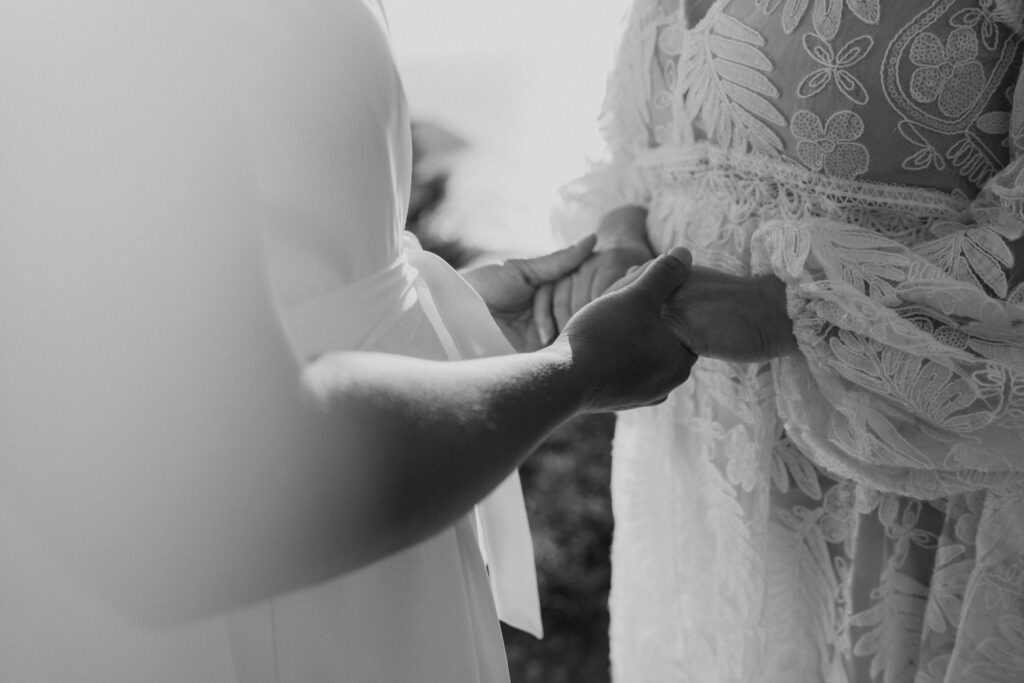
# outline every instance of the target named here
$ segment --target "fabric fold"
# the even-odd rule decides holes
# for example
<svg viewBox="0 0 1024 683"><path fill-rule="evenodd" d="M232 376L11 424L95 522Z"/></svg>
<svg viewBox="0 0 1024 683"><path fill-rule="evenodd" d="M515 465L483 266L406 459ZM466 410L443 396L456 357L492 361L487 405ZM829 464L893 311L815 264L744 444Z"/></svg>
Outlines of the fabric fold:
<svg viewBox="0 0 1024 683"><path fill-rule="evenodd" d="M294 354L307 361L334 350L373 350L383 339L389 339L388 350L401 351L394 342L414 333L416 325L410 324L410 330L398 331L403 322L419 315L429 324L448 360L472 359L514 352L495 324L478 294L440 258L421 249L413 236L407 234L401 254L383 268L369 276L285 307L281 313ZM541 638L543 633L531 536L518 472L514 472L475 508L479 546L489 570L490 583L499 618L509 625Z"/></svg>

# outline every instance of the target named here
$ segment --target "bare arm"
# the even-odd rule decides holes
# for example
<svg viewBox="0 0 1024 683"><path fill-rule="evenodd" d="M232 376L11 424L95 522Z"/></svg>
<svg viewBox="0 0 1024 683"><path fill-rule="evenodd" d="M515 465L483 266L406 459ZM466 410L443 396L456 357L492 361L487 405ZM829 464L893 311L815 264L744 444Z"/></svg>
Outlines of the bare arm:
<svg viewBox="0 0 1024 683"><path fill-rule="evenodd" d="M333 187L359 198L361 189L342 184L307 195L299 179L319 178L320 165L291 173L287 162L330 160L329 169L347 168L348 155L308 153L307 124L332 120L335 112L359 113L373 130L378 121L341 92L317 101L286 68L274 78L249 78L257 61L269 70L287 55L249 47L260 40L224 40L220 30L248 32L219 3L189 5L187 10L158 3L48 1L30 10L9 2L10 11L0 23L0 80L18 95L4 100L0 127L0 514L17 519L73 574L107 598L150 621L180 621L244 604L339 575L447 526L499 482L556 423L579 409L615 408L656 399L685 377L691 360L660 320L661 305L683 278L679 269L658 285L598 304L553 350L531 356L450 365L353 354L323 359L305 375L286 342L267 282L262 240L282 220L318 234L337 223L324 219L322 198L337 199L346 209L356 206ZM181 59L181 36L190 36L194 58ZM341 78L358 93L362 71ZM336 177L368 178L364 153L357 172ZM358 152L370 138L350 136Z"/></svg>
<svg viewBox="0 0 1024 683"><path fill-rule="evenodd" d="M660 316L661 304L685 277L686 267L674 257L664 257L642 280L582 311L552 347L535 353L451 363L355 352L325 356L308 368L301 383L288 379L289 365L252 350L242 355L265 364L247 396L233 392L231 403L216 406L202 389L227 382L241 368L227 365L208 384L181 376L166 380L186 383L180 393L169 385L151 386L146 401L122 395L119 404L104 406L105 420L75 415L76 424L41 423L6 431L7 442L23 445L8 461L6 487L42 538L70 568L107 597L148 622L167 623L204 616L345 573L427 537L455 521L502 480L561 422L579 412L625 408L657 401L687 376L694 358L680 347ZM87 413L80 401L66 404Z"/></svg>

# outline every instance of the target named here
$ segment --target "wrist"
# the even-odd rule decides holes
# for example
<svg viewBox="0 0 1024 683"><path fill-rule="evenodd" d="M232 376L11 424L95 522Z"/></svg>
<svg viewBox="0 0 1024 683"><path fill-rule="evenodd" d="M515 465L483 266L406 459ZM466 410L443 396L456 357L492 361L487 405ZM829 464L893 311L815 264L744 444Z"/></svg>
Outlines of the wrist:
<svg viewBox="0 0 1024 683"><path fill-rule="evenodd" d="M761 306L766 318L766 336L768 349L770 357L789 355L798 351L798 347L794 333L793 322L788 313L787 285L783 281L774 275L756 276L757 288Z"/></svg>
<svg viewBox="0 0 1024 683"><path fill-rule="evenodd" d="M588 411L592 406L598 383L596 369L572 349L572 344L565 335L560 335L550 345L535 353L541 358L544 365L543 375L549 385L549 394L557 398L558 405L566 407L573 415Z"/></svg>
<svg viewBox="0 0 1024 683"><path fill-rule="evenodd" d="M595 233L597 238L595 251L603 250L617 247L644 250L653 257L653 251L648 240L646 228L647 210L642 207L633 205L627 205L611 211L602 218Z"/></svg>

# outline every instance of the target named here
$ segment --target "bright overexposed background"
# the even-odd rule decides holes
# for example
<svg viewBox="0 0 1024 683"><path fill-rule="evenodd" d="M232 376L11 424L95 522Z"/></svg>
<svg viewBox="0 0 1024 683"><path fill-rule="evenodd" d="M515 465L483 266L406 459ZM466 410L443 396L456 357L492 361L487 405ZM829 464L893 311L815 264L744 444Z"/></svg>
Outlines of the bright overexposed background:
<svg viewBox="0 0 1024 683"><path fill-rule="evenodd" d="M436 123L468 141L468 151L457 156L440 220L430 220L432 230L441 229L488 254L533 254L553 247L549 218L560 187L584 171L587 157L602 153L597 124L607 76L631 0L383 0L389 15L393 44L414 120ZM595 415L574 420L544 443L521 469L533 537L546 635L543 641L505 628L505 646L513 682L522 683L609 683L608 609L612 520L609 488L613 416Z"/></svg>
<svg viewBox="0 0 1024 683"><path fill-rule="evenodd" d="M473 233L464 237L504 252L540 252L552 245L548 219L559 187L583 171L586 158L601 151L596 124L606 80L628 5L627 0L384 0L390 23L393 46L404 81L413 118L439 124L469 141L471 152L461 163L450 190L462 213L451 229Z"/></svg>

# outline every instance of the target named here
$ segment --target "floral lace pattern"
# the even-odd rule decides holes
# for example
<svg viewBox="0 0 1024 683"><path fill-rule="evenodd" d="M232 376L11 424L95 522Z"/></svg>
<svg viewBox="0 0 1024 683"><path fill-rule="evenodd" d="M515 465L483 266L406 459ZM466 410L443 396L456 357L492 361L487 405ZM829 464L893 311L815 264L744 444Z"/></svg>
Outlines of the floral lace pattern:
<svg viewBox="0 0 1024 683"><path fill-rule="evenodd" d="M864 133L864 125L859 115L849 109L832 114L824 125L816 114L806 110L800 110L792 118L790 128L797 141L797 155L804 164L813 171L823 170L828 175L851 180L868 170L869 156L867 148L856 141Z"/></svg>
<svg viewBox="0 0 1024 683"><path fill-rule="evenodd" d="M757 367L700 359L689 381L660 406L620 415L612 477L617 534L613 548L612 659L615 680L820 683L1010 681L1024 672L1024 298L1024 91L1016 87L1023 5L1016 0L714 0L702 17L690 17L680 0L636 0L606 101L603 124L613 157L576 186L576 198L600 197L647 206L649 238L657 250L688 245L698 262L740 274L772 272L786 283L801 354Z"/></svg>
<svg viewBox="0 0 1024 683"><path fill-rule="evenodd" d="M797 94L802 98L809 98L823 91L826 86L833 85L854 104L862 105L867 104L869 98L866 87L850 70L865 58L873 47L873 39L867 35L854 39L836 51L830 43L818 35L808 32L803 39L804 47L808 55L821 66L805 76L797 86Z"/></svg>
<svg viewBox="0 0 1024 683"><path fill-rule="evenodd" d="M926 103L937 102L940 112L946 117L957 118L967 112L984 87L985 76L984 67L976 58L978 54L978 38L972 28L964 27L955 30L948 36L945 46L937 35L930 33L920 33L911 44L909 59L917 68L912 74L910 86L912 96L917 102Z"/></svg>

